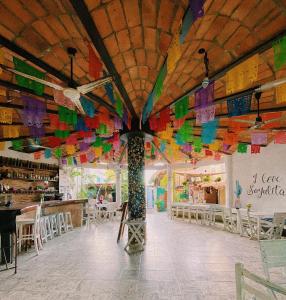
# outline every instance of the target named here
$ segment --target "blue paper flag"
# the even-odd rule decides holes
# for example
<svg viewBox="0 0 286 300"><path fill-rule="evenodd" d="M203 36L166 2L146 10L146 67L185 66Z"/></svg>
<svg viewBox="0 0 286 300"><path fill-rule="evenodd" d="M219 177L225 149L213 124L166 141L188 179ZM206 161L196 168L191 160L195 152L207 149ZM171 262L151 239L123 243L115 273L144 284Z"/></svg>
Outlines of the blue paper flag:
<svg viewBox="0 0 286 300"><path fill-rule="evenodd" d="M203 130L202 131L202 142L205 144L211 144L216 137L217 126L218 124L218 120L215 119L215 120L210 121L206 123L203 123L202 126Z"/></svg>
<svg viewBox="0 0 286 300"><path fill-rule="evenodd" d="M51 149L45 149L44 153L44 157L47 159L51 158L52 154L52 153Z"/></svg>
<svg viewBox="0 0 286 300"><path fill-rule="evenodd" d="M193 23L193 18L192 11L189 9L188 9L184 18L183 19L181 31L180 36L180 44L183 44L185 40L185 38L189 31Z"/></svg>
<svg viewBox="0 0 286 300"><path fill-rule="evenodd" d="M81 96L80 99L81 104L85 113L90 117L93 118L95 114L95 109L94 104L90 101L86 99L87 98Z"/></svg>
<svg viewBox="0 0 286 300"><path fill-rule="evenodd" d="M114 96L112 83L108 82L110 83L106 83L104 86L106 93L112 104L115 104L115 101Z"/></svg>

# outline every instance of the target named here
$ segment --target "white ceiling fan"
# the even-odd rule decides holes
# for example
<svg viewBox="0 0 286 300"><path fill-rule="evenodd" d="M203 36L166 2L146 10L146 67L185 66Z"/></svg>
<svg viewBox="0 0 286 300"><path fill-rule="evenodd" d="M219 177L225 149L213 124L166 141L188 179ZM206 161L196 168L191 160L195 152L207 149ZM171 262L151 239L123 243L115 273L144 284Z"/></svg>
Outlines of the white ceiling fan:
<svg viewBox="0 0 286 300"><path fill-rule="evenodd" d="M86 94L99 87L107 83L112 81L112 76L106 76L90 83L86 84L76 87L74 87L73 76L73 59L76 53L77 52L75 48L69 47L67 51L71 59L71 69L69 87L63 87L55 83L50 82L21 72L5 66L0 63L1 68L5 70L29 79L63 92L64 96L70 99L76 106L81 114L85 114L81 104L80 99L81 95Z"/></svg>

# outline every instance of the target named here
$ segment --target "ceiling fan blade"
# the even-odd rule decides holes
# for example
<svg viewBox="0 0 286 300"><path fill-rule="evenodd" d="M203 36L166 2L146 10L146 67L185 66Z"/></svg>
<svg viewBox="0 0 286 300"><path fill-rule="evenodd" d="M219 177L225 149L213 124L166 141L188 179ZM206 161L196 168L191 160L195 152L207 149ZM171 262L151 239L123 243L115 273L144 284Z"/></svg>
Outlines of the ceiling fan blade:
<svg viewBox="0 0 286 300"><path fill-rule="evenodd" d="M237 119L233 121L235 122L242 123L251 124L255 124L255 121L249 120Z"/></svg>
<svg viewBox="0 0 286 300"><path fill-rule="evenodd" d="M19 71L15 70L11 68L6 67L2 65L0 66L5 70L6 70L15 74L37 82L55 89L58 90L63 90L64 88L59 85L58 85L54 83L49 82L45 80L41 79L38 78Z"/></svg>
<svg viewBox="0 0 286 300"><path fill-rule="evenodd" d="M85 112L82 106L80 101L80 97L76 96L77 97L69 97L69 98L75 105L78 109L81 114L84 115L85 115Z"/></svg>
<svg viewBox="0 0 286 300"><path fill-rule="evenodd" d="M286 116L282 116L282 117L272 119L265 121L264 122L265 125L273 122L285 120L286 118Z"/></svg>
<svg viewBox="0 0 286 300"><path fill-rule="evenodd" d="M94 89L107 83L112 81L112 77L110 76L108 76L103 78L87 84L77 87L77 90L82 94L86 94Z"/></svg>
<svg viewBox="0 0 286 300"><path fill-rule="evenodd" d="M282 78L262 85L256 89L255 88L255 92L261 92L265 91L269 89L271 89L286 83L286 78Z"/></svg>

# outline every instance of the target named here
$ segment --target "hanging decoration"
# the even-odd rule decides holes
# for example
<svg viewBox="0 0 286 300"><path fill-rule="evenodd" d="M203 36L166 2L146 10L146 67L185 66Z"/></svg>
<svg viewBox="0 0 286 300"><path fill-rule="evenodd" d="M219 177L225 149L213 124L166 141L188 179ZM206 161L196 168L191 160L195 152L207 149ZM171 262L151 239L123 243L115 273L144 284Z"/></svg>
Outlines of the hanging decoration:
<svg viewBox="0 0 286 300"><path fill-rule="evenodd" d="M84 154L80 154L80 163L83 164L89 162L87 160L87 156L84 152Z"/></svg>
<svg viewBox="0 0 286 300"><path fill-rule="evenodd" d="M47 159L51 158L52 154L52 153L51 149L45 149L44 153L44 157Z"/></svg>
<svg viewBox="0 0 286 300"><path fill-rule="evenodd" d="M62 149L60 148L56 148L54 151L54 153L55 157L59 159L60 158L62 157Z"/></svg>
<svg viewBox="0 0 286 300"><path fill-rule="evenodd" d="M80 151L87 151L89 148L89 144L83 143L85 142L80 142L79 147L80 147Z"/></svg>
<svg viewBox="0 0 286 300"><path fill-rule="evenodd" d="M284 103L286 102L286 83L276 87L276 102L277 104Z"/></svg>
<svg viewBox="0 0 286 300"><path fill-rule="evenodd" d="M104 124L100 124L98 129L96 131L97 134L102 135L106 135L107 133L107 126Z"/></svg>
<svg viewBox="0 0 286 300"><path fill-rule="evenodd" d="M95 108L94 103L85 98L86 97L81 96L80 99L80 101L84 111L88 117L93 118L95 114Z"/></svg>
<svg viewBox="0 0 286 300"><path fill-rule="evenodd" d="M103 153L108 153L112 148L112 144L108 143L104 143L102 146Z"/></svg>
<svg viewBox="0 0 286 300"><path fill-rule="evenodd" d="M70 166L74 165L74 162L73 157L67 157L67 165Z"/></svg>
<svg viewBox="0 0 286 300"><path fill-rule="evenodd" d="M216 105L208 105L210 106L200 108L196 108L195 110L196 116L196 125L200 125L204 123L210 122L210 121L214 120L215 116L215 113Z"/></svg>
<svg viewBox="0 0 286 300"><path fill-rule="evenodd" d="M104 86L106 93L112 104L115 104L114 94L113 90L113 86L111 82L109 82L104 85Z"/></svg>
<svg viewBox="0 0 286 300"><path fill-rule="evenodd" d="M88 41L86 41L88 49L89 55L89 75L95 79L96 79L100 78L103 66L100 60L94 51L91 45Z"/></svg>
<svg viewBox="0 0 286 300"><path fill-rule="evenodd" d="M164 153L166 149L166 142L165 141L161 141L160 143L159 150L160 148L160 152Z"/></svg>
<svg viewBox="0 0 286 300"><path fill-rule="evenodd" d="M17 140L13 140L11 141L13 150L17 151L21 151L23 148L23 140L21 139Z"/></svg>
<svg viewBox="0 0 286 300"><path fill-rule="evenodd" d="M173 39L170 46L169 45L167 60L167 73L170 74L175 70L177 63L181 57L182 53L180 42L180 34L178 29L174 34L173 37Z"/></svg>
<svg viewBox="0 0 286 300"><path fill-rule="evenodd" d="M194 151L198 153L201 152L202 148L203 148L203 144L201 138L199 137L195 137L194 140L193 144L194 150Z"/></svg>
<svg viewBox="0 0 286 300"><path fill-rule="evenodd" d="M279 70L286 62L286 35L279 40L273 43L274 55L274 62L275 70Z"/></svg>
<svg viewBox="0 0 286 300"><path fill-rule="evenodd" d="M46 107L45 103L37 99L26 96L22 96L21 98L24 107L22 111L22 120L25 126L29 127L34 126L38 128L42 127L43 125L43 120L46 115Z"/></svg>
<svg viewBox="0 0 286 300"><path fill-rule="evenodd" d="M192 145L188 144L184 144L182 147L182 150L185 152L192 152L193 148Z"/></svg>
<svg viewBox="0 0 286 300"><path fill-rule="evenodd" d="M171 140L172 138L174 129L172 128L170 124L168 124L168 127L167 125L166 130L159 133L159 137L164 140Z"/></svg>
<svg viewBox="0 0 286 300"><path fill-rule="evenodd" d="M158 120L159 121L157 117L155 116L157 115L154 115L150 117L149 120L149 125L151 130L156 131L158 130L158 122L159 124Z"/></svg>
<svg viewBox="0 0 286 300"><path fill-rule="evenodd" d="M25 62L16 57L13 57L13 59L15 70L19 71L26 74L36 77L40 79L45 79L45 74L39 71ZM44 85L33 80L23 77L19 75L16 75L16 80L18 85L22 87L27 88L34 91L37 95L42 95L44 91Z"/></svg>
<svg viewBox="0 0 286 300"><path fill-rule="evenodd" d="M75 110L75 106L74 102L72 102L70 98L65 97L62 90L53 89L53 95L55 103L56 103L60 106L61 106L65 107L71 110ZM54 80L53 79L53 83L60 85L62 85L62 83L58 81Z"/></svg>
<svg viewBox="0 0 286 300"><path fill-rule="evenodd" d="M193 18L193 14L191 9L189 8L187 11L185 16L182 22L182 24L180 36L180 44L183 44L188 33L193 23L194 23Z"/></svg>
<svg viewBox="0 0 286 300"><path fill-rule="evenodd" d="M114 123L114 129L117 130L121 130L123 128L122 124L122 120L117 116L114 116L114 121L113 119Z"/></svg>
<svg viewBox="0 0 286 300"><path fill-rule="evenodd" d="M96 138L96 135L93 133L91 133L91 136L87 136L83 138L83 141L88 144L90 144L94 142L95 142Z"/></svg>
<svg viewBox="0 0 286 300"><path fill-rule="evenodd" d="M219 150L221 146L221 142L219 140L215 140L213 143L209 144L209 149L213 151L219 151Z"/></svg>
<svg viewBox="0 0 286 300"><path fill-rule="evenodd" d="M99 158L102 156L102 151L103 153L101 145L100 147L96 147L94 150L95 155L98 159Z"/></svg>
<svg viewBox="0 0 286 300"><path fill-rule="evenodd" d="M68 130L55 130L55 137L59 138L64 139L68 137L69 137L70 133Z"/></svg>
<svg viewBox="0 0 286 300"><path fill-rule="evenodd" d="M117 114L118 112L119 117L122 118L123 116L123 104L121 100L119 95L116 93L115 92L116 100L116 109L115 107Z"/></svg>
<svg viewBox="0 0 286 300"><path fill-rule="evenodd" d="M216 152L214 156L214 160L218 161L221 160L221 154L217 152Z"/></svg>
<svg viewBox="0 0 286 300"><path fill-rule="evenodd" d="M40 151L36 151L38 152L34 152L34 159L36 160L40 160L42 156L42 152Z"/></svg>
<svg viewBox="0 0 286 300"><path fill-rule="evenodd" d="M183 143L192 142L193 140L193 128L190 121L186 120L178 131L178 134L183 142Z"/></svg>
<svg viewBox="0 0 286 300"><path fill-rule="evenodd" d="M168 124L171 120L170 115L171 111L170 108L166 108L159 113L159 118L161 125L160 127L162 127L166 128L167 122Z"/></svg>
<svg viewBox="0 0 286 300"><path fill-rule="evenodd" d="M160 97L162 93L163 89L163 85L167 72L166 64L165 62L161 69L157 78L154 88L154 93L155 97L154 98L153 105L155 104Z"/></svg>
<svg viewBox="0 0 286 300"><path fill-rule="evenodd" d="M202 124L202 142L205 144L211 144L216 137L217 128L218 122L219 121L215 119L215 120L207 122L207 123Z"/></svg>
<svg viewBox="0 0 286 300"><path fill-rule="evenodd" d="M228 114L230 117L235 116L245 115L245 114L249 113L249 112L251 108L251 104L252 94L251 94L232 99L227 99L227 102Z"/></svg>
<svg viewBox="0 0 286 300"><path fill-rule="evenodd" d="M88 129L97 129L99 126L99 118L96 116L92 117L94 118L89 117L85 117L84 120L85 124Z"/></svg>
<svg viewBox="0 0 286 300"><path fill-rule="evenodd" d="M206 88L201 88L197 91L195 93L195 108L202 108L212 104L214 97L214 82L210 82Z"/></svg>
<svg viewBox="0 0 286 300"><path fill-rule="evenodd" d="M200 18L204 16L204 7L203 7L205 0L190 0L189 2L190 8L191 13L192 11L192 19L194 23L198 18Z"/></svg>
<svg viewBox="0 0 286 300"><path fill-rule="evenodd" d="M150 93L148 97L145 105L144 106L142 116L142 120L143 124L145 124L147 120L148 117L152 111L154 102L154 91L151 92L153 93Z"/></svg>
<svg viewBox="0 0 286 300"><path fill-rule="evenodd" d="M184 97L175 103L175 117L176 119L180 119L187 115L188 114L189 98L190 97L186 96Z"/></svg>
<svg viewBox="0 0 286 300"><path fill-rule="evenodd" d="M252 144L251 147L251 154L259 154L260 152L260 147L261 149L260 145L258 145Z"/></svg>
<svg viewBox="0 0 286 300"><path fill-rule="evenodd" d="M286 144L286 131L279 131L281 132L277 132L274 138L274 143L277 144Z"/></svg>
<svg viewBox="0 0 286 300"><path fill-rule="evenodd" d="M227 131L224 135L223 142L225 144L231 146L235 145L237 143L238 137L236 133L228 132Z"/></svg>
<svg viewBox="0 0 286 300"><path fill-rule="evenodd" d="M3 134L3 138L18 138L20 135L19 130L19 126L13 125L2 125L1 128L2 126Z"/></svg>
<svg viewBox="0 0 286 300"><path fill-rule="evenodd" d="M267 133L263 132L252 132L251 135L251 144L254 145L266 145L267 143Z"/></svg>
<svg viewBox="0 0 286 300"><path fill-rule="evenodd" d="M76 134L71 134L70 136L66 138L66 144L69 145L76 145L78 143L77 136Z"/></svg>
<svg viewBox="0 0 286 300"><path fill-rule="evenodd" d="M29 127L30 136L35 138L39 138L45 136L45 128L43 127L37 128L39 127L34 126L30 126L32 127Z"/></svg>
<svg viewBox="0 0 286 300"><path fill-rule="evenodd" d="M247 144L243 143L239 143L237 147L237 152L240 153L247 153Z"/></svg>
<svg viewBox="0 0 286 300"><path fill-rule="evenodd" d="M77 118L76 131L82 132L81 131L85 132L89 130L88 129L83 118L81 117L79 117Z"/></svg>
<svg viewBox="0 0 286 300"><path fill-rule="evenodd" d="M48 138L48 146L51 148L55 148L60 146L61 144L61 138L51 136L49 137Z"/></svg>
<svg viewBox="0 0 286 300"><path fill-rule="evenodd" d="M205 156L213 156L213 152L211 150L207 149L205 149Z"/></svg>
<svg viewBox="0 0 286 300"><path fill-rule="evenodd" d="M0 108L0 123L5 124L12 124L13 120L13 109L11 108Z"/></svg>
<svg viewBox="0 0 286 300"><path fill-rule="evenodd" d="M75 145L65 145L65 148L67 155L72 155L76 152L76 148Z"/></svg>
<svg viewBox="0 0 286 300"><path fill-rule="evenodd" d="M76 125L78 120L76 112L67 108L63 106L59 106L58 110L59 114L59 119L61 122L65 122L66 124L75 126Z"/></svg>
<svg viewBox="0 0 286 300"><path fill-rule="evenodd" d="M257 82L258 67L259 59L259 55L257 54L247 60L239 65L235 67L226 73L225 79L226 81L226 94L228 95L247 88L252 85L256 80Z"/></svg>
<svg viewBox="0 0 286 300"><path fill-rule="evenodd" d="M86 154L88 162L92 163L95 159L95 155L94 150L90 149Z"/></svg>

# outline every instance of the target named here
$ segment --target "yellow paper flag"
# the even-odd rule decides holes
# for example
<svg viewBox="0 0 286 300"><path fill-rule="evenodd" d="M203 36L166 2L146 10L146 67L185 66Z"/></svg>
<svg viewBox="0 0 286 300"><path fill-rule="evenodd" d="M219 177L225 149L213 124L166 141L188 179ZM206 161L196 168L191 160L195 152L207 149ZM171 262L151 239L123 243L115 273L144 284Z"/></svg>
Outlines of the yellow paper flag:
<svg viewBox="0 0 286 300"><path fill-rule="evenodd" d="M19 126L13 126L3 125L2 127L1 125L3 132L3 137L6 138L15 138L19 137Z"/></svg>
<svg viewBox="0 0 286 300"><path fill-rule="evenodd" d="M66 145L65 148L67 155L73 155L76 151L76 149L74 145Z"/></svg>
<svg viewBox="0 0 286 300"><path fill-rule="evenodd" d="M102 154L102 147L96 147L95 149L94 147L94 152L96 157L100 157Z"/></svg>
<svg viewBox="0 0 286 300"><path fill-rule="evenodd" d="M214 141L212 144L209 144L209 150L216 151L218 151L220 149L221 143L219 140Z"/></svg>
<svg viewBox="0 0 286 300"><path fill-rule="evenodd" d="M0 142L0 151L4 151L5 149L5 142Z"/></svg>
<svg viewBox="0 0 286 300"><path fill-rule="evenodd" d="M286 84L283 84L277 87L276 88L276 103L278 104L286 102Z"/></svg>
<svg viewBox="0 0 286 300"><path fill-rule="evenodd" d="M174 70L178 61L180 58L182 54L181 51L181 46L179 40L180 36L179 31L178 31L174 33L173 40L170 46L168 51L167 64L167 70L168 74L172 73Z"/></svg>
<svg viewBox="0 0 286 300"><path fill-rule="evenodd" d="M12 121L13 109L9 108L0 108L0 123L7 124L12 124Z"/></svg>
<svg viewBox="0 0 286 300"><path fill-rule="evenodd" d="M249 87L256 81L257 81L258 67L259 59L259 55L257 54L247 60L239 65L233 68L232 70L228 71L225 77L226 81L226 94L231 94Z"/></svg>

